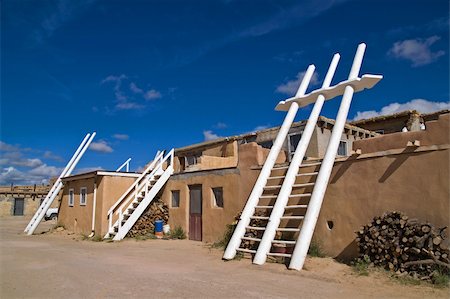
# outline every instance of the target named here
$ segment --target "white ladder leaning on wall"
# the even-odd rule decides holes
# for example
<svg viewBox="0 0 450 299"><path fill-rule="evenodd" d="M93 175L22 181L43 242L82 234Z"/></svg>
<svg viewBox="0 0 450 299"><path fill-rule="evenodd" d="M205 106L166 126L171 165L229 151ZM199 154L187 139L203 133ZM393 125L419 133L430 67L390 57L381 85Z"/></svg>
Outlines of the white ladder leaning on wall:
<svg viewBox="0 0 450 299"><path fill-rule="evenodd" d="M366 46L362 42L358 47L348 79L330 87L340 56L335 53L321 88L304 95L306 91L315 69L314 65L309 66L295 96L279 103L275 110L288 111L286 116L258 178L241 215L240 219L225 251L223 258L227 260L233 259L238 251L254 254L253 264L264 264L268 255L291 257L289 269L302 270L314 231L339 145L346 121L352 98L354 93L371 88L381 80L383 76L368 74L358 77ZM278 194L274 196L276 200L273 206L258 206L259 201L264 197L263 192L268 188L267 184L272 172L279 168L273 167L299 108L314 103L314 105L294 155L288 167ZM302 164L307 149L315 126L324 102L341 95L343 95L332 133L322 162L313 164ZM310 197L307 205L288 206L288 200L295 195L291 195L293 187L299 186L294 183L299 174L300 167L308 167L316 164L320 166L320 170L313 174L317 175L315 182L310 184L313 188L312 192L301 195ZM295 248L292 254L269 253L273 243L295 244ZM299 237L295 241L281 240L274 240L277 231L300 231ZM302 219L301 228L278 228L282 219ZM302 216L283 216L286 210L295 207L306 207L306 214ZM260 243L256 250L240 248L241 241L250 239ZM257 227L249 226L251 219L264 219L268 220L266 227ZM264 208L271 209L270 217L254 216L256 208ZM248 230L258 230L263 232L262 238L249 238L244 236Z"/></svg>
<svg viewBox="0 0 450 299"><path fill-rule="evenodd" d="M28 235L32 235L56 197L60 191L63 185L62 178L69 176L87 149L94 138L97 132L93 132L92 134L88 133L85 137L72 157L56 181L49 192L46 196L31 220L25 229L24 232L28 234Z"/></svg>

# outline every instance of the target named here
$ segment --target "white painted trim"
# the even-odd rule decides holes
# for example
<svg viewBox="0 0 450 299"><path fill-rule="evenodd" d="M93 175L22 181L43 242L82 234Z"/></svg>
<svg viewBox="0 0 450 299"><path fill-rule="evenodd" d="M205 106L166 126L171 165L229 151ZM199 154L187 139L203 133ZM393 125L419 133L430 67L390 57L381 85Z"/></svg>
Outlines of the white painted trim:
<svg viewBox="0 0 450 299"><path fill-rule="evenodd" d="M69 207L73 207L74 206L74 202L75 198L74 189L72 188L70 188L69 191L68 205Z"/></svg>
<svg viewBox="0 0 450 299"><path fill-rule="evenodd" d="M141 175L141 173L126 173L116 172L101 171L97 172L97 175L104 176L113 176L126 177L130 177L139 178Z"/></svg>
<svg viewBox="0 0 450 299"><path fill-rule="evenodd" d="M86 206L87 202L87 187L81 187L80 190L80 197L79 195L80 200L79 202L80 206ZM84 203L82 202L83 194L83 189L85 192L85 198L84 196L85 200Z"/></svg>
<svg viewBox="0 0 450 299"><path fill-rule="evenodd" d="M95 181L94 186L93 198L92 219L92 224L91 231L94 232L95 230L95 222L96 208L97 190L97 184Z"/></svg>

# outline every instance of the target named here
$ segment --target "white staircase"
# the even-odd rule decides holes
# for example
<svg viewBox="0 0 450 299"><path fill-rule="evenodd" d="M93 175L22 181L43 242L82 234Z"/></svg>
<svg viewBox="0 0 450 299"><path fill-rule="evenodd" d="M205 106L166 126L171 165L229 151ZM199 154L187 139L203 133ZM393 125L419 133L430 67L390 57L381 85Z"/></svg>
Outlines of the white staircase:
<svg viewBox="0 0 450 299"><path fill-rule="evenodd" d="M348 79L330 87L340 56L335 54L321 88L306 95L304 93L314 71L314 66L310 65L295 97L280 102L277 106L277 110L289 110L286 117L253 190L242 213L241 218L227 247L223 259L233 259L237 251L254 254L253 264L265 264L267 256L281 256L291 258L289 268L298 270L302 269L320 211L323 200L347 117L354 92L371 88L383 78L379 75L365 75L358 77L365 49L365 44L359 44ZM336 120L325 155L323 160L314 162L304 161L305 154L324 102L340 95L343 96ZM286 139L287 132L299 107L308 106L312 102L314 105L295 153L289 165L274 167L274 161L270 161L271 155L278 156L281 148L277 143ZM294 247L292 254L272 252L273 244ZM249 226L251 219L267 220L267 225L258 227ZM255 243L255 249L240 248L241 240L249 240ZM270 211L270 216L255 216L254 212L259 209ZM247 237L246 233L252 232L252 236L258 231L257 237Z"/></svg>
<svg viewBox="0 0 450 299"><path fill-rule="evenodd" d="M150 165L146 168L142 174L127 190L108 211L109 228L107 233L103 238L112 238L116 241L123 239L145 210L153 200L174 172L173 164L174 154L173 148L165 157L163 152L158 152L155 158Z"/></svg>
<svg viewBox="0 0 450 299"><path fill-rule="evenodd" d="M32 235L44 216L63 186L62 179L63 178L70 175L73 170L89 146L96 134L94 131L91 136L90 132L85 137L70 160L54 184L49 192L28 224L24 231L27 235Z"/></svg>

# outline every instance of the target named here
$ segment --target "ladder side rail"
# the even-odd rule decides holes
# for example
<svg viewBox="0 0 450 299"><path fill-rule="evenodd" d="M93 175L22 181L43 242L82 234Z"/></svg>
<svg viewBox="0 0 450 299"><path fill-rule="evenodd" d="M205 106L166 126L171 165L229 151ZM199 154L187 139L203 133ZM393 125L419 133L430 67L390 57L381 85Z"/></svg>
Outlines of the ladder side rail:
<svg viewBox="0 0 450 299"><path fill-rule="evenodd" d="M126 166L126 172L130 171L129 170L129 163L131 160L131 158L129 158L120 166L118 167L120 168L117 168L116 172L118 172L123 168Z"/></svg>
<svg viewBox="0 0 450 299"><path fill-rule="evenodd" d="M46 202L50 196L54 193L61 178L65 176L67 171L69 167L73 162L76 157L79 153L90 135L90 133L88 133L82 141L81 143L72 157L61 173L59 177L52 186L50 190L37 210L25 229L24 232L27 232L37 217L38 215L44 207L44 202ZM57 194L60 191L58 190Z"/></svg>
<svg viewBox="0 0 450 299"><path fill-rule="evenodd" d="M266 260L276 233L276 229L278 228L290 195L292 191L292 187L296 180L299 168L302 162L311 139L320 113L326 98L322 95L319 95L308 119L300 141L296 149L283 182L277 198L269 218L269 220L252 263L261 265L265 263ZM335 54L332 60L322 86L322 88L328 88L330 85L333 78L340 58L340 54Z"/></svg>
<svg viewBox="0 0 450 299"><path fill-rule="evenodd" d="M174 171L173 165L167 166L167 168L151 189L148 194L131 215L123 225L121 225L121 219L119 222L120 229L118 231L113 240L117 241L123 239L148 206L153 200L164 185L167 181ZM161 168L164 162L165 161L172 158L174 152L173 148L161 161L156 168Z"/></svg>
<svg viewBox="0 0 450 299"><path fill-rule="evenodd" d="M332 133L317 178L305 216L299 236L289 265L289 269L302 270L304 263L314 231L320 211L337 152L339 144L347 118L354 91L353 86L346 86L344 94L338 112ZM357 78L360 70L366 46L363 42L358 47L349 76L349 79Z"/></svg>
<svg viewBox="0 0 450 299"><path fill-rule="evenodd" d="M63 184L60 178L57 186L58 190L58 192L56 192L46 201L44 206L40 213L38 214L36 219L27 232L28 236L29 235L33 234L35 230L41 221L48 209L50 207L57 195L57 194L62 187L64 185ZM84 145L80 152L76 157L72 164L69 167L65 173L66 176L70 175L73 170L87 149L94 138L96 134L96 132L94 132L90 137L86 143Z"/></svg>
<svg viewBox="0 0 450 299"><path fill-rule="evenodd" d="M290 107L276 138L262 169L252 191L242 212L239 221L223 255L223 259L230 260L234 258L241 242L241 239L244 235L247 227L250 222L250 218L254 213L255 207L258 203L260 197L263 193L264 189L273 167L275 164L283 144L299 108L298 103L293 102ZM304 95L306 91L315 69L315 65L310 65L307 70L298 89L296 96Z"/></svg>
<svg viewBox="0 0 450 299"><path fill-rule="evenodd" d="M132 204L132 201L136 200L139 195L140 192L144 189L147 184L148 180L152 178L160 173L163 173L163 171L161 172L162 166L171 153L173 154L173 151L169 152L166 157L162 157L162 156L164 152L162 151L161 150L161 154L158 158L157 163L153 168L150 174L144 176L145 180L141 180L141 182L137 181L135 186L134 193L132 193L123 200L121 205L116 210L116 216L119 212L119 211L123 210L125 206L129 206L127 208ZM114 211L111 212L114 213Z"/></svg>
<svg viewBox="0 0 450 299"><path fill-rule="evenodd" d="M137 184L146 176L148 172L153 169L155 165L158 161L162 155L163 153L162 151L158 151L158 152L155 158L151 163L144 171L141 175L141 176L137 178L135 182L128 188L116 202L108 211L108 215L112 214L116 209L119 204L132 192Z"/></svg>

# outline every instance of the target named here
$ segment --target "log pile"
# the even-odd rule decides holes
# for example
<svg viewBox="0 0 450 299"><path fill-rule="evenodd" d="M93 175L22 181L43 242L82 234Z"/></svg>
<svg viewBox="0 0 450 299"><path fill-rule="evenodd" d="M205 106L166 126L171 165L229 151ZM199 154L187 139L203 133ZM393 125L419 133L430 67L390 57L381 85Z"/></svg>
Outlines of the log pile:
<svg viewBox="0 0 450 299"><path fill-rule="evenodd" d="M136 222L127 234L126 237L130 237L132 238L138 236L143 236L151 234L154 234L154 222L157 220L163 220L165 225L168 223L169 215L169 211L168 206L159 199L152 202L147 208L141 216Z"/></svg>
<svg viewBox="0 0 450 299"><path fill-rule="evenodd" d="M239 247L247 249L256 250L259 244L259 242L258 241L248 240L242 240L241 246ZM246 237L257 238L261 239L264 232L263 230L247 230L244 236ZM266 227L267 225L268 220L264 219L251 219L249 226L258 227ZM259 210L254 213L254 216L261 217L268 217L269 215L268 211L265 211Z"/></svg>
<svg viewBox="0 0 450 299"><path fill-rule="evenodd" d="M375 217L368 225L361 227L357 234L357 242L359 250L359 259L395 272L399 275L411 275L412 277L431 281L433 276L437 270L448 274L450 271L449 258L449 243L445 233L447 227L437 228L431 224L426 222L420 222L416 219L409 219L408 216L398 212L387 213L380 217Z"/></svg>

